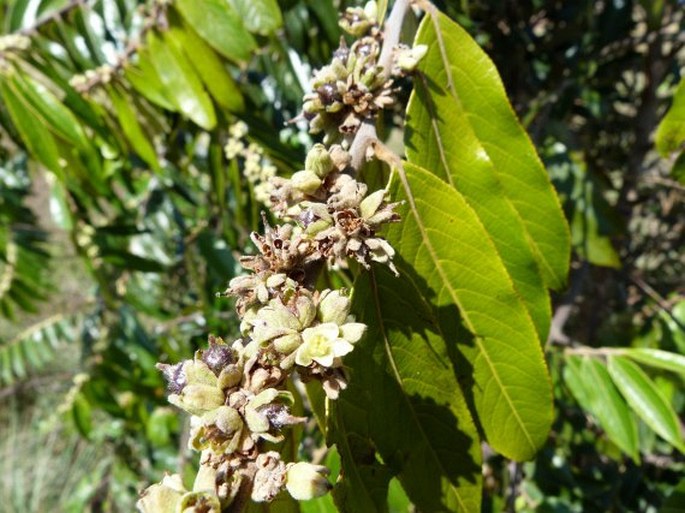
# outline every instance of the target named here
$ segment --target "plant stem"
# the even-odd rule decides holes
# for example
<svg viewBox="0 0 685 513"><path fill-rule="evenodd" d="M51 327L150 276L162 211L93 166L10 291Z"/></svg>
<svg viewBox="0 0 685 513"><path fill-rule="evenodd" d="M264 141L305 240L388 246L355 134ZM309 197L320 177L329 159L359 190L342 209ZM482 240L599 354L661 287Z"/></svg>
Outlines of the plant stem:
<svg viewBox="0 0 685 513"><path fill-rule="evenodd" d="M387 79L390 75L394 48L399 42L402 27L404 18L409 8L410 4L410 0L396 0L384 26L384 37L378 64L382 69L383 76ZM377 140L377 134L375 124L373 120L365 120L359 128L351 144L349 152L351 157L350 166L357 172L366 160L366 153L369 146L372 142Z"/></svg>

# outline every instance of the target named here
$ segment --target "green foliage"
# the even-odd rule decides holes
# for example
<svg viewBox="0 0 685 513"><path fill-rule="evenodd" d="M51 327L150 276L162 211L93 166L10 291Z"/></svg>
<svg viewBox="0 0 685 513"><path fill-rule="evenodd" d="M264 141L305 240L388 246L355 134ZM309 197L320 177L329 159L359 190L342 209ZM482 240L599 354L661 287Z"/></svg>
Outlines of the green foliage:
<svg viewBox="0 0 685 513"><path fill-rule="evenodd" d="M291 440L289 458L309 457L324 445L336 485L332 495L303 504L280 500L258 511L318 512L499 511L676 511L682 504L682 417L685 401L685 304L682 287L682 234L684 169L682 56L671 29L678 26L678 2L556 2L537 0L512 7L508 3L434 2L444 12L406 21L404 41L429 46L412 83L398 82L401 100L376 126L389 147L404 139L406 162L392 169L389 189L393 200L403 200L402 221L384 234L397 251L398 278L381 268L325 271L321 282L354 285L354 309L369 333L345 362L350 385L335 404L311 389L311 406L325 431L323 439L308 427ZM215 296L240 269L237 255L254 252L248 235L259 228L261 205L244 173L245 160L224 155L229 126L240 118L249 125L247 141L259 145L283 177L301 168L311 138L296 121L310 69L326 64L339 41L337 1L174 0L168 4L130 0L79 2L10 0L0 3L0 23L5 34L24 32L31 46L0 50L0 309L6 322L0 342L0 392L44 376L67 355L79 361L62 376L63 389L57 398L65 425L74 427L90 444L59 428L48 438L24 437L15 418L3 440L54 473L20 477L27 467L15 467L2 492L16 510L130 511L138 490L176 467L184 424L168 404L156 361L175 363L189 356L212 333L235 339L239 326L229 301ZM370 163L359 174L376 187L385 187L386 168ZM551 302L547 288L563 292L572 248L570 288ZM65 253L81 261L79 273L63 266ZM62 496L49 476L69 475ZM380 17L394 3L379 2ZM64 458L75 450L79 463Z"/></svg>

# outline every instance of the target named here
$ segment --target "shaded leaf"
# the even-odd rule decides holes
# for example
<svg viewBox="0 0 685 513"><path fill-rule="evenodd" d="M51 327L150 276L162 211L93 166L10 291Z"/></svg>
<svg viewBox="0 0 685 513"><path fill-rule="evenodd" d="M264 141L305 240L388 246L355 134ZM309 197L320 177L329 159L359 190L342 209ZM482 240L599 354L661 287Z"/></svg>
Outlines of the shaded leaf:
<svg viewBox="0 0 685 513"><path fill-rule="evenodd" d="M156 152L151 143L150 138L143 130L138 120L136 112L132 106L131 101L119 86L113 85L108 91L116 114L124 134L134 150L154 171L159 172L160 168Z"/></svg>
<svg viewBox="0 0 685 513"><path fill-rule="evenodd" d="M345 359L353 372L349 389L341 395L339 410L343 416L353 404L355 411L366 410L369 434L383 461L399 479L413 503L422 511L478 511L480 507L480 450L479 437L454 371L453 352L445 341L444 325L439 325L438 314L417 281L411 279L409 269L399 278L382 268L358 277L355 285L354 306L358 319L369 326L368 332L353 353ZM454 311L452 330L456 327L457 315ZM352 425L353 417L345 424Z"/></svg>
<svg viewBox="0 0 685 513"><path fill-rule="evenodd" d="M463 325L459 332L444 330L452 336L447 340L463 360L457 368L467 400L475 410L477 419L494 449L513 459L530 459L546 439L552 420L552 403L550 382L535 328L522 301L516 292L500 256L477 216L458 191L420 167L406 163L406 174L393 184L392 197L396 200L406 200L401 212L402 222L388 230L388 239L401 257L422 281L419 287L424 298L437 306L440 323L449 325L456 322L456 304Z"/></svg>
<svg viewBox="0 0 685 513"><path fill-rule="evenodd" d="M685 449L678 419L671 406L661 394L657 387L639 367L625 357L615 356L608 356L607 368L612 379L628 403L642 420L660 436L683 452Z"/></svg>
<svg viewBox="0 0 685 513"><path fill-rule="evenodd" d="M78 430L84 438L89 438L93 428L91 408L90 404L84 395L79 392L74 398L72 405L72 417Z"/></svg>
<svg viewBox="0 0 685 513"><path fill-rule="evenodd" d="M369 439L366 412L352 404L345 405L343 396L337 401L332 402L328 418L328 430L330 439L335 440L337 450L340 456L343 473L331 493L338 510L343 513L354 513L362 511L366 513L387 513L387 490L391 475L389 469L376 459L374 448ZM344 412L339 410L344 407Z"/></svg>
<svg viewBox="0 0 685 513"><path fill-rule="evenodd" d="M460 105L472 131L480 145L472 147L468 159L477 159L476 163L494 170L497 179L526 229L530 243L546 284L556 290L565 284L569 262L570 245L568 229L556 195L545 170L528 136L518 121L506 95L505 89L493 63L467 32L442 13L435 16L426 16L422 22L415 43L428 45L429 51L420 65L437 100L448 105ZM414 129L426 134L430 129L427 119ZM434 115L450 116L451 110ZM447 94L450 98L439 98Z"/></svg>

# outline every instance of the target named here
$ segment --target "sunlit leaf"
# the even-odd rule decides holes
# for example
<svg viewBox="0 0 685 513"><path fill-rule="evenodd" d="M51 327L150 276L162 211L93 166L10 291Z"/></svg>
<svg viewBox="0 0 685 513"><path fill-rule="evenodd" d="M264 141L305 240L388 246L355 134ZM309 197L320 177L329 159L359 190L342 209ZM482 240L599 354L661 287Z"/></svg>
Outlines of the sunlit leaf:
<svg viewBox="0 0 685 513"><path fill-rule="evenodd" d="M283 22L280 10L276 0L230 0L231 5L244 21L246 28L250 31L258 34L265 35L273 31L281 26Z"/></svg>
<svg viewBox="0 0 685 513"><path fill-rule="evenodd" d="M583 358L572 356L567 358L564 370L564 380L581 407L591 413L596 419L608 437L623 451L635 461L639 461L638 438L638 430L636 421L625 402L614 385L604 365L594 358Z"/></svg>
<svg viewBox="0 0 685 513"><path fill-rule="evenodd" d="M656 146L661 156L666 156L678 150L685 150L685 80L682 79L674 94L673 103L659 125L655 137Z"/></svg>
<svg viewBox="0 0 685 513"><path fill-rule="evenodd" d="M656 349L646 348L628 348L622 351L622 354L639 363L677 373L685 376L685 356L675 353Z"/></svg>
<svg viewBox="0 0 685 513"><path fill-rule="evenodd" d="M233 8L228 0L178 0L174 3L186 20L207 42L228 59L238 62L248 60L256 47L256 43L253 37L246 29L242 18Z"/></svg>
<svg viewBox="0 0 685 513"><path fill-rule="evenodd" d="M168 36L167 40L177 45L186 55L209 92L219 105L233 112L240 112L245 108L241 92L227 68L212 48L188 25L182 26L174 26L167 32Z"/></svg>
<svg viewBox="0 0 685 513"><path fill-rule="evenodd" d="M490 444L498 451L514 459L529 459L545 441L552 421L551 389L546 367L535 328L522 300L516 291L497 250L477 216L458 191L420 167L406 163L406 178L394 182L391 192L393 199L406 201L401 211L402 222L388 230L388 238L408 268L417 275L413 279L425 300L435 305L441 326L452 326L460 320L462 324L458 331L442 329L449 345L459 356L456 371L460 377L467 402L472 406Z"/></svg>
<svg viewBox="0 0 685 513"><path fill-rule="evenodd" d="M680 429L680 423L672 407L662 395L656 386L638 366L626 358L619 356L609 356L607 366L612 379L628 403L642 420L659 435L681 451L685 451L685 447Z"/></svg>
<svg viewBox="0 0 685 513"><path fill-rule="evenodd" d="M167 91L167 97L172 98L178 110L194 122L203 128L210 130L216 125L216 116L211 100L205 91L199 78L186 56L174 44L170 44L167 37L152 31L150 31L147 39L153 64L161 80Z"/></svg>
<svg viewBox="0 0 685 513"><path fill-rule="evenodd" d="M430 111L431 106L427 104L415 114L421 118L409 121L408 147L416 152L409 154L409 160L421 159L415 162L449 180L459 176L462 185L474 177L461 177L460 173L468 163L488 172L487 183L499 183L510 203L499 207L519 216L512 224L518 227L522 223L543 277L548 286L557 289L565 285L569 262L569 237L566 223L548 176L527 134L516 118L494 64L467 32L445 15L438 14L436 18L427 15L422 22L415 43L427 45L429 49L419 68L425 76L423 84L424 94L429 92L437 110ZM450 130L460 135L466 131L468 153L462 158L455 152L449 152L453 139L441 140L436 133L445 138ZM476 191L483 183L470 183L473 196L469 201L484 197ZM530 275L517 280L517 284L530 282ZM430 142L421 144L418 139L424 133ZM437 169L436 165L441 165L451 173ZM516 265L510 265L521 273L520 263ZM429 147L432 157L424 153ZM513 251L521 251L519 243ZM491 215L502 215L492 211Z"/></svg>

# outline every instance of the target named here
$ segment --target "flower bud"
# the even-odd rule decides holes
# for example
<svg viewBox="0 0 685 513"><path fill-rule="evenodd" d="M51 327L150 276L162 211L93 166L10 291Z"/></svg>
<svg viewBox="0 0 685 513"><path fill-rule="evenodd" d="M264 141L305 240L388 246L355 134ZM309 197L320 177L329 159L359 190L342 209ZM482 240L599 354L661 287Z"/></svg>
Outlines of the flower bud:
<svg viewBox="0 0 685 513"><path fill-rule="evenodd" d="M209 342L209 347L205 350L201 350L201 360L209 367L211 371L218 375L222 370L225 367L233 361L234 357L233 352L229 346L220 338L216 338L210 335Z"/></svg>
<svg viewBox="0 0 685 513"><path fill-rule="evenodd" d="M292 186L298 190L306 194L313 194L321 186L322 182L321 180L313 171L299 171L293 174L291 178Z"/></svg>
<svg viewBox="0 0 685 513"><path fill-rule="evenodd" d="M325 495L330 490L331 486L326 477L329 471L326 467L303 462L289 465L286 475L286 488L292 497L297 500L308 500Z"/></svg>
<svg viewBox="0 0 685 513"><path fill-rule="evenodd" d="M224 390L235 387L241 382L243 373L240 365L234 364L230 364L222 370L219 375L217 385L220 389Z"/></svg>
<svg viewBox="0 0 685 513"><path fill-rule="evenodd" d="M224 394L220 389L215 386L201 385L188 385L182 390L180 394L171 394L168 399L170 403L194 415L201 415L217 408L223 404L225 400Z"/></svg>
<svg viewBox="0 0 685 513"><path fill-rule="evenodd" d="M178 474L164 476L161 483L150 486L143 492L140 499L136 505L138 510L142 513L176 513L181 503L182 498L185 493L181 478Z"/></svg>
<svg viewBox="0 0 685 513"><path fill-rule="evenodd" d="M367 219L374 215L382 204L385 194L385 190L381 189L369 195L361 201L359 209L362 218Z"/></svg>
<svg viewBox="0 0 685 513"><path fill-rule="evenodd" d="M401 48L396 50L395 57L395 65L401 70L408 73L413 72L416 68L419 62L425 55L428 49L427 45L417 45L411 48Z"/></svg>
<svg viewBox="0 0 685 513"><path fill-rule="evenodd" d="M312 148L307 155L305 163L305 170L313 172L320 178L325 178L333 169L333 162L330 155L323 144L317 143Z"/></svg>
<svg viewBox="0 0 685 513"><path fill-rule="evenodd" d="M320 301L318 306L319 314L319 320L323 323L334 323L339 325L344 323L349 314L350 306L350 299L338 290L332 290L328 289L322 292Z"/></svg>
<svg viewBox="0 0 685 513"><path fill-rule="evenodd" d="M294 333L286 335L276 338L273 342L273 346L279 353L284 354L289 354L296 350L300 345L302 343L302 339L298 333Z"/></svg>

